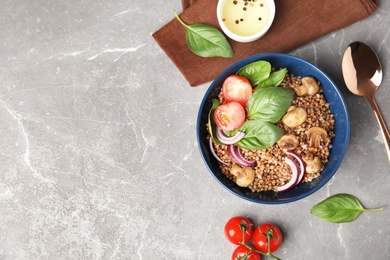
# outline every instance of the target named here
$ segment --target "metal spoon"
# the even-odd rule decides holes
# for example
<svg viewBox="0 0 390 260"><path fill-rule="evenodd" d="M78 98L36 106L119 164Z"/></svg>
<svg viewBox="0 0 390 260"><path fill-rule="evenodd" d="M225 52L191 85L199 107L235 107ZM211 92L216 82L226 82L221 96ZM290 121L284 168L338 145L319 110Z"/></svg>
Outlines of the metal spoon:
<svg viewBox="0 0 390 260"><path fill-rule="evenodd" d="M390 162L390 135L382 116L376 103L374 95L382 80L382 68L379 59L371 48L362 42L352 42L347 48L344 54L342 62L342 69L344 80L349 90L354 94L365 97L371 105L373 109L383 135L385 145L389 160Z"/></svg>

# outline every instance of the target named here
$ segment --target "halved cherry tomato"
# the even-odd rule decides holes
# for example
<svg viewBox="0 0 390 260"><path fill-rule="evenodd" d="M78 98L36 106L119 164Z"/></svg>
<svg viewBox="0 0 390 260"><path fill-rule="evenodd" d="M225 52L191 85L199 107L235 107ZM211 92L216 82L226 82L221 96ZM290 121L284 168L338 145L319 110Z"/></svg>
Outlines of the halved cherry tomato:
<svg viewBox="0 0 390 260"><path fill-rule="evenodd" d="M282 242L282 234L280 230L276 225L269 223L265 223L256 227L253 233L252 241L255 248L262 252L268 253L268 242L270 245L270 251L271 253L276 251L280 246ZM267 241L267 233L269 237L269 241Z"/></svg>
<svg viewBox="0 0 390 260"><path fill-rule="evenodd" d="M249 242L252 237L253 231L253 224L248 218L240 216L236 216L228 220L226 224L225 223L224 231L225 237L232 243L237 245L241 243L241 242L245 242L245 243Z"/></svg>
<svg viewBox="0 0 390 260"><path fill-rule="evenodd" d="M233 252L231 260L261 260L261 255L257 252L255 252L243 245L239 245Z"/></svg>
<svg viewBox="0 0 390 260"><path fill-rule="evenodd" d="M230 131L238 129L245 121L246 117L245 109L244 108L240 103L234 101L232 102L226 103L219 106L215 109L214 114L214 120L217 126L221 129L225 131Z"/></svg>
<svg viewBox="0 0 390 260"><path fill-rule="evenodd" d="M227 103L228 102L235 101L239 102L242 106L245 106L248 100L252 93L252 87L248 79L244 77L237 75L231 75L225 80L222 86L222 92L223 96Z"/></svg>

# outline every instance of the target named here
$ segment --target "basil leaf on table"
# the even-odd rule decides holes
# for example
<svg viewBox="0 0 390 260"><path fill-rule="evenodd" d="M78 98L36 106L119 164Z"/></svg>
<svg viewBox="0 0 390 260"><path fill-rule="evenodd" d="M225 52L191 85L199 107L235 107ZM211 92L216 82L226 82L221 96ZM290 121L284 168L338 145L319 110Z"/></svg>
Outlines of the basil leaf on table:
<svg viewBox="0 0 390 260"><path fill-rule="evenodd" d="M351 222L357 218L362 212L371 212L380 211L384 208L366 209L362 206L360 202L355 196L348 194L337 194L328 198L323 201L312 207L311 212L314 215L330 222L336 223L340 223Z"/></svg>
<svg viewBox="0 0 390 260"><path fill-rule="evenodd" d="M250 119L260 119L268 122L275 123L280 120L283 115L285 114L293 99L294 95L294 91L290 88L272 87L266 88L260 88L255 91L250 97L246 106L247 110L247 117Z"/></svg>
<svg viewBox="0 0 390 260"><path fill-rule="evenodd" d="M214 99L212 102L212 106L209 112L208 117L208 124L209 132L214 141L218 143L218 144L222 144L221 143L216 136L216 127L217 127L213 117L215 109L221 104L218 100Z"/></svg>
<svg viewBox="0 0 390 260"><path fill-rule="evenodd" d="M271 123L260 120L248 120L238 129L244 132L245 134L244 138L237 142L236 145L241 148L251 150L258 150L270 147L271 146L278 141L280 137L284 134L284 130L281 128Z"/></svg>
<svg viewBox="0 0 390 260"><path fill-rule="evenodd" d="M189 48L193 53L202 57L223 57L228 58L234 56L234 53L229 43L226 39L224 35L216 28L210 25L202 23L198 23L189 25L183 22L174 9L175 16L179 21L186 29L186 41Z"/></svg>
<svg viewBox="0 0 390 260"><path fill-rule="evenodd" d="M252 86L256 86L262 81L266 79L270 76L271 70L271 65L269 62L262 60L254 62L253 62L245 66L238 70L237 75L239 75L245 77L251 82Z"/></svg>
<svg viewBox="0 0 390 260"><path fill-rule="evenodd" d="M277 71L273 72L272 72L268 78L258 83L257 88L276 87L280 85L284 79L288 69L284 68Z"/></svg>

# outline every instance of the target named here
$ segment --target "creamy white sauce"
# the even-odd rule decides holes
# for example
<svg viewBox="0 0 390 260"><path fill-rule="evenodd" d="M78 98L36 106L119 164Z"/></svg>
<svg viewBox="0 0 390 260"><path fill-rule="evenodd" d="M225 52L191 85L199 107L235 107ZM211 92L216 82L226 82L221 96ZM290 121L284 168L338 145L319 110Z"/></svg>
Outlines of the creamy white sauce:
<svg viewBox="0 0 390 260"><path fill-rule="evenodd" d="M232 32L238 35L243 36L248 36L253 35L261 31L266 25L269 19L269 7L265 0L227 0L224 4L222 8L221 15L222 20L226 27Z"/></svg>

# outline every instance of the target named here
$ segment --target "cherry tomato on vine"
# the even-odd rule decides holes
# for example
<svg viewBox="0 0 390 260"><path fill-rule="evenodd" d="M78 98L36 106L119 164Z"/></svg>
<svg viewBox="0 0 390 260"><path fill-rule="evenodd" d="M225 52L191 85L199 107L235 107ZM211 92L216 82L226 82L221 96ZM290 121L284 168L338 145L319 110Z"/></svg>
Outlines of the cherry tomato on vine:
<svg viewBox="0 0 390 260"><path fill-rule="evenodd" d="M254 229L253 234L252 241L255 248L260 251L263 252L267 253L268 251L268 242L270 245L270 251L271 253L276 251L280 246L282 242L282 234L280 230L276 225L269 223L265 223L258 226Z"/></svg>
<svg viewBox="0 0 390 260"><path fill-rule="evenodd" d="M241 243L241 242L245 242L245 243L249 242L252 237L253 233L253 227L252 223L248 218L240 216L236 216L230 219L229 219L225 225L224 230L225 237L232 243L237 245Z"/></svg>
<svg viewBox="0 0 390 260"><path fill-rule="evenodd" d="M214 110L214 120L217 126L221 129L225 131L232 131L237 129L245 122L246 118L246 113L244 108L240 103L233 101L232 102L226 103L219 106Z"/></svg>
<svg viewBox="0 0 390 260"><path fill-rule="evenodd" d="M261 260L261 255L257 252L255 252L243 245L239 245L233 252L231 260Z"/></svg>
<svg viewBox="0 0 390 260"><path fill-rule="evenodd" d="M222 86L222 92L223 96L227 103L228 102L235 101L239 102L242 106L246 105L248 100L252 93L252 87L248 79L244 77L237 75L232 75L228 77L227 77Z"/></svg>

